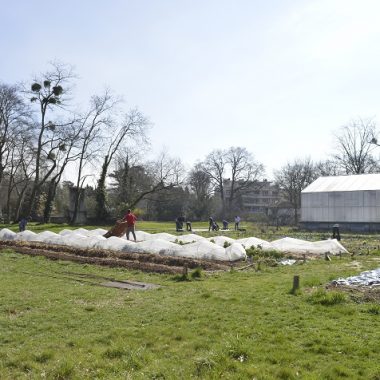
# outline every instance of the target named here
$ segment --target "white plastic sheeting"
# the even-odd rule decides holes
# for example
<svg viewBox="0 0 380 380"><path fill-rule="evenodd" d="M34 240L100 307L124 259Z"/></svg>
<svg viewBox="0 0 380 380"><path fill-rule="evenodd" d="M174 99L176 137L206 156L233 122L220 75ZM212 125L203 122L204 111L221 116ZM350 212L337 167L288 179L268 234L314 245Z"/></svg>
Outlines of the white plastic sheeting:
<svg viewBox="0 0 380 380"><path fill-rule="evenodd" d="M170 256L177 256L198 259L203 259L225 261L234 261L247 258L245 249L252 247L260 248L264 250L275 250L288 253L299 253L322 254L326 253L335 254L347 252L343 246L336 240L329 240L313 242L290 238L281 239L271 242L252 237L236 240L226 236L216 236L207 238L194 234L176 236L168 233L151 234L143 231L136 231L137 243L126 240L125 236L121 238L117 237L104 238L103 234L107 232L103 229L87 230L83 228L73 230L64 229L58 235L48 230L37 234L28 230L19 233L15 233L7 229L0 230L0 240L38 241L48 244L58 244L81 248L91 248L115 250L126 252L147 253L155 253Z"/></svg>
<svg viewBox="0 0 380 380"><path fill-rule="evenodd" d="M289 266L294 265L297 261L298 260L290 259L283 259L285 260L280 260L279 263L280 265Z"/></svg>
<svg viewBox="0 0 380 380"><path fill-rule="evenodd" d="M235 241L241 244L247 249L254 247L255 248L260 248L264 250L274 250L274 247L268 242L264 240L254 237L250 237L246 238L242 238Z"/></svg>
<svg viewBox="0 0 380 380"><path fill-rule="evenodd" d="M232 245L230 244L236 243L236 240L232 238L225 236L214 236L216 237L211 237L206 240L208 240L218 245L219 246L224 247L225 244Z"/></svg>
<svg viewBox="0 0 380 380"><path fill-rule="evenodd" d="M270 243L273 248L272 249L282 252L297 253L322 254L327 252L331 254L347 253L347 251L336 239L332 239L314 242L297 239L287 237L282 239L276 240Z"/></svg>
<svg viewBox="0 0 380 380"><path fill-rule="evenodd" d="M332 283L337 285L356 286L380 286L380 268L374 270L362 272L362 273L356 276L352 276L344 279L345 278L340 278L336 280L332 281Z"/></svg>
<svg viewBox="0 0 380 380"><path fill-rule="evenodd" d="M31 241L43 242L49 244L63 244L63 237L60 235L50 231L44 231L44 232L37 234L36 235L32 237Z"/></svg>
<svg viewBox="0 0 380 380"><path fill-rule="evenodd" d="M31 241L35 240L35 238L37 234L31 231L27 230L15 234L14 240L23 241Z"/></svg>
<svg viewBox="0 0 380 380"><path fill-rule="evenodd" d="M136 243L135 246L143 252L167 255L168 256L182 256L181 253L183 247L177 244L161 239L152 239L154 238L148 240Z"/></svg>
<svg viewBox="0 0 380 380"><path fill-rule="evenodd" d="M176 236L172 235L174 236L174 240L172 241L177 241L180 243L189 243L196 242L200 241L207 240L207 239L199 235L193 234L191 232L191 234Z"/></svg>
<svg viewBox="0 0 380 380"><path fill-rule="evenodd" d="M16 235L16 233L8 229L5 228L0 230L0 240L14 240Z"/></svg>
<svg viewBox="0 0 380 380"><path fill-rule="evenodd" d="M228 258L229 261L235 261L246 257L246 252L244 248L241 244L237 243L234 243L225 249L225 253Z"/></svg>

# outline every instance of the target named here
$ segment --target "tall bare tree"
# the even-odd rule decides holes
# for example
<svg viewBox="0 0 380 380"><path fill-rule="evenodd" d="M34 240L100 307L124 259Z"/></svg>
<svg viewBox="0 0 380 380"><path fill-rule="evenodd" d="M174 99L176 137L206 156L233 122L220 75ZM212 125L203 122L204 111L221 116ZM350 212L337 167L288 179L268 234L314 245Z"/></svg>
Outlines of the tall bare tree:
<svg viewBox="0 0 380 380"><path fill-rule="evenodd" d="M34 164L33 166L34 156L31 135L27 129L23 133L18 136L17 142L12 143L9 147L10 151L10 158L6 173L7 184L8 188L7 191L6 210L5 212L8 223L12 220L16 221L20 219L25 196L28 189L32 183L32 179L34 175ZM16 199L12 206L12 198Z"/></svg>
<svg viewBox="0 0 380 380"><path fill-rule="evenodd" d="M230 147L226 153L226 160L230 168L231 178L230 176L231 184L228 199L228 208L232 211L233 204L237 197L245 194L248 190L251 191L255 184L264 172L264 166L260 163L254 160L252 155L246 148L238 147Z"/></svg>
<svg viewBox="0 0 380 380"><path fill-rule="evenodd" d="M79 154L76 169L76 182L74 188L75 193L74 200L74 206L73 213L71 217L70 224L75 224L77 217L80 199L83 197L83 191L85 182L88 175L85 171L86 167L97 160L99 153L99 145L101 141L102 134L112 123L111 113L120 100L114 97L109 90L106 90L102 95L96 95L91 98L89 110L80 118L79 127L79 133L78 150Z"/></svg>
<svg viewBox="0 0 380 380"><path fill-rule="evenodd" d="M5 170L8 164L10 153L9 145L17 142L19 136L23 130L27 128L31 121L31 113L29 107L27 107L22 98L17 87L0 83L0 184L1 184Z"/></svg>
<svg viewBox="0 0 380 380"><path fill-rule="evenodd" d="M60 138L61 142L58 146L58 149L52 150L54 153L55 168L47 182L46 198L44 207L43 220L45 223L49 222L56 194L57 188L68 165L72 162L80 158L80 153L76 148L78 142L80 137L81 125L74 120L73 122L68 124L61 134Z"/></svg>
<svg viewBox="0 0 380 380"><path fill-rule="evenodd" d="M298 224L298 211L301 205L301 191L318 177L318 175L310 158L306 158L304 159L297 159L290 163L288 163L279 170L275 172L275 182L280 188L287 201L292 205L294 212L294 222Z"/></svg>
<svg viewBox="0 0 380 380"><path fill-rule="evenodd" d="M150 124L147 118L137 109L132 109L124 115L122 122L112 121L107 132L107 138L104 139L109 143L105 143L106 151L97 185L96 196L96 201L97 205L96 213L98 220L104 220L108 214L106 206L106 179L109 167L116 153L123 144L129 141L139 141L146 142L146 130Z"/></svg>
<svg viewBox="0 0 380 380"><path fill-rule="evenodd" d="M222 214L225 214L226 201L225 200L224 181L227 174L227 170L226 151L218 149L213 151L207 155L205 159L201 164L202 169L208 176L212 186L214 192L219 194L221 200L222 206Z"/></svg>
<svg viewBox="0 0 380 380"><path fill-rule="evenodd" d="M377 133L376 124L372 121L359 119L352 121L348 124L344 126L335 134L336 148L336 152L333 156L345 174L357 174L379 172L379 164L377 159L373 156L372 152L374 147L370 142L377 137Z"/></svg>
<svg viewBox="0 0 380 380"><path fill-rule="evenodd" d="M29 90L25 88L24 92L29 98L31 102L37 105L36 136L35 167L35 175L29 203L26 209L28 214L31 215L38 200L41 188L55 169L57 164L55 157L57 152L62 144L62 140L60 130L68 125L58 120L52 121L55 115L54 110L65 110L66 102L68 98L70 81L73 79L74 75L70 66L59 63L52 63L52 69L34 80Z"/></svg>
<svg viewBox="0 0 380 380"><path fill-rule="evenodd" d="M204 172L208 175L215 190L220 196L222 204L222 213L223 217L228 212L233 212L234 203L238 196L244 195L260 178L264 171L263 165L255 160L250 152L246 148L240 147L230 147L229 149L223 150L215 150L208 155L202 165ZM225 188L227 184L228 189Z"/></svg>
<svg viewBox="0 0 380 380"><path fill-rule="evenodd" d="M190 203L191 212L194 214L195 218L200 220L206 218L210 215L211 209L211 197L212 193L211 182L209 175L203 170L202 165L198 162L190 172L188 176L187 182L192 192L193 196L192 200Z"/></svg>

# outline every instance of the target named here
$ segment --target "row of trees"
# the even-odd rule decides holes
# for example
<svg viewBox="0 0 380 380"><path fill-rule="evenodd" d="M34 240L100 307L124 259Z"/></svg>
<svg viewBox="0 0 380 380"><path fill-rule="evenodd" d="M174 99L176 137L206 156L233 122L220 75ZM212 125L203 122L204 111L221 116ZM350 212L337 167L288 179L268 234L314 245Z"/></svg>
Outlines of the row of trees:
<svg viewBox="0 0 380 380"><path fill-rule="evenodd" d="M126 208L142 208L147 218L171 220L180 214L185 214L192 219L205 219L212 213L222 217L230 217L240 211L242 196L259 184L264 175L264 167L245 147L232 147L222 150L214 150L187 172L180 160L162 153L153 160L143 159L149 146L148 132L151 126L149 119L136 108L124 110L122 99L108 90L91 97L86 110L74 109L71 89L76 78L70 66L53 62L51 69L23 85L0 84L0 178L1 208L4 219L17 221L21 216L29 216L48 223L54 208L65 214L72 224L76 223L81 202L86 199L93 216L99 222L118 215ZM293 206L296 220L301 190L321 175L354 174L379 172L379 161L374 155L376 146L370 142L377 141L376 125L372 121L356 120L341 129L335 136L336 148L327 161L314 163L308 158L301 158L285 164L273 174L284 198ZM61 183L68 172L73 179L71 183ZM94 189L88 186L90 178L95 178L97 184ZM228 178L228 189L224 188Z"/></svg>
<svg viewBox="0 0 380 380"><path fill-rule="evenodd" d="M71 89L75 77L70 66L59 63L53 63L50 70L35 78L27 85L17 85L0 84L0 182L2 197L1 207L6 220L17 220L22 216L29 216L47 222L50 218L57 192L65 173L70 172L75 179L71 187L75 196L70 218L71 224L76 222L81 196L90 176L95 176L97 180L96 193L96 216L100 221L108 216L107 195L107 182L108 174L118 155L123 149L129 152L129 157L135 156L128 147L132 145L148 146L147 132L151 125L148 119L137 109L123 110L123 101L109 90L105 90L102 94L91 97L87 109L83 110L74 109L71 100ZM175 186L178 178L175 174L180 169L177 162L166 155L161 155L157 160L146 164L146 177L149 177L149 189L144 188L145 194ZM135 199L127 198L132 208L144 195L140 194Z"/></svg>

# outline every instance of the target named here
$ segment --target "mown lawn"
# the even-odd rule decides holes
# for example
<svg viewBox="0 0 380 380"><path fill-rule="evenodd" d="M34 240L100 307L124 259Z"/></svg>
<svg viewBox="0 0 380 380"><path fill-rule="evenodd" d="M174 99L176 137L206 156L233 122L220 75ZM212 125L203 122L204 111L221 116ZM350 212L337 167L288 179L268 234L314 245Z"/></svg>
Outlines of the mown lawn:
<svg viewBox="0 0 380 380"><path fill-rule="evenodd" d="M324 285L334 278L351 275L380 266L379 258L371 255L352 258L334 258L331 262L320 260L290 267L262 267L258 273L253 270L203 274L201 278L190 281L176 281L173 276L152 274L48 260L41 257L29 257L5 249L0 254L0 379L192 379L380 379L380 305L375 302L362 302L346 294L324 290ZM147 291L129 291L98 286L103 280L97 276L154 283L162 286L158 289ZM296 295L290 293L293 277L296 273L301 279L301 292Z"/></svg>

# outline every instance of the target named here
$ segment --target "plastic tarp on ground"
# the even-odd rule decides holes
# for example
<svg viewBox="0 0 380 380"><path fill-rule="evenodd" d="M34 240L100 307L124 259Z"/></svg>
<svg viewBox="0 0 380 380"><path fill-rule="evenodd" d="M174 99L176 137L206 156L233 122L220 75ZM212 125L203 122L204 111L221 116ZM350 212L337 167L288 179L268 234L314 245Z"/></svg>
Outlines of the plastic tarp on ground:
<svg viewBox="0 0 380 380"><path fill-rule="evenodd" d="M352 276L347 278L340 278L336 280L332 281L332 284L338 285L355 286L367 286L371 287L380 286L380 268L377 269L363 272L356 276Z"/></svg>
<svg viewBox="0 0 380 380"><path fill-rule="evenodd" d="M49 231L45 231L38 234L28 230L23 232L15 233L7 229L0 230L0 240L38 241L48 244L58 244L81 248L90 248L116 250L125 252L146 253L156 253L162 255L224 261L233 261L246 259L246 249L252 247L289 253L306 253L320 255L326 253L335 254L348 252L337 240L329 240L313 242L290 238L285 238L270 242L253 237L236 240L226 236L217 236L206 238L192 233L178 236L167 233L152 234L142 231L136 231L137 242L129 241L125 237L111 237L107 239L102 236L108 231L103 229L87 230L83 228L73 230L63 229L59 234Z"/></svg>

